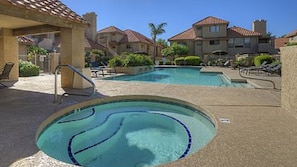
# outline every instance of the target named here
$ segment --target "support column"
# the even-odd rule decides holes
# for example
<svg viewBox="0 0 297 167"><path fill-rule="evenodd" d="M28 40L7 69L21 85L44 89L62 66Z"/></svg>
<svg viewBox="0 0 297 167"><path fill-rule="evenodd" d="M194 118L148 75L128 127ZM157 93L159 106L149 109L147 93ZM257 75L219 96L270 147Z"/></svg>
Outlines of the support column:
<svg viewBox="0 0 297 167"><path fill-rule="evenodd" d="M17 81L19 76L18 63L18 56L19 47L18 42L16 36L11 35L13 34L12 29L0 28L0 67L2 67L4 66L6 62L13 62L14 64L14 66L10 74L10 79L16 81Z"/></svg>
<svg viewBox="0 0 297 167"><path fill-rule="evenodd" d="M84 56L85 56L84 43L84 28L77 28L73 29L67 28L62 28L61 33L61 64L68 64L73 66L76 68L80 69L84 68L85 61ZM70 70L62 68L61 73L61 86L65 88L67 87L72 89L73 85L73 72Z"/></svg>
<svg viewBox="0 0 297 167"><path fill-rule="evenodd" d="M281 102L282 108L284 108L290 112L297 118L297 75L296 71L297 67L297 46L288 46L286 47L282 47L280 48L281 52L282 72L282 77L281 75L282 81Z"/></svg>

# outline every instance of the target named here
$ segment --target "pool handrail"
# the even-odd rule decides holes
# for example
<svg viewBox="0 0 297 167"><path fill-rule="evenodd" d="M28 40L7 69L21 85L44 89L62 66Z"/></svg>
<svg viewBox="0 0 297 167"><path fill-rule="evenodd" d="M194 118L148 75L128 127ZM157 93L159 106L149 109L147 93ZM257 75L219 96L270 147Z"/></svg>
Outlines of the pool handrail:
<svg viewBox="0 0 297 167"><path fill-rule="evenodd" d="M92 85L92 91L89 95L83 94L79 94L69 93L65 92L61 97L60 104L63 102L63 98L67 96L67 95L71 95L86 96L90 96L94 95L96 91L96 87L94 82L79 71L74 67L68 64L63 64L65 65L58 65L55 69L55 82L54 99L54 103L56 103L58 98L57 91L58 84L57 83L57 78L58 72L62 67L66 67L70 69L84 79Z"/></svg>
<svg viewBox="0 0 297 167"><path fill-rule="evenodd" d="M252 79L257 80L264 81L272 83L273 87L273 89L277 90L276 85L277 84L273 81L268 79L257 78L244 76L241 74L241 70L239 66L239 73L240 77L248 79Z"/></svg>

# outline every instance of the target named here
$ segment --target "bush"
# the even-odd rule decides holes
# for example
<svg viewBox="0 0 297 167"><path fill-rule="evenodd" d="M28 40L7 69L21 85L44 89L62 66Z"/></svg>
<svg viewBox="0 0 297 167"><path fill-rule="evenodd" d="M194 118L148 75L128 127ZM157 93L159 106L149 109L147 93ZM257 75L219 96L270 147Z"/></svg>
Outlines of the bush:
<svg viewBox="0 0 297 167"><path fill-rule="evenodd" d="M255 66L260 66L264 61L268 62L266 63L269 64L275 61L273 57L269 55L265 54L264 54L254 57L254 62Z"/></svg>
<svg viewBox="0 0 297 167"><path fill-rule="evenodd" d="M123 65L123 63L120 57L118 56L114 56L113 58L109 60L108 66L111 67L118 67Z"/></svg>
<svg viewBox="0 0 297 167"><path fill-rule="evenodd" d="M172 65L172 62L168 60L166 60L165 63L162 64L166 65Z"/></svg>
<svg viewBox="0 0 297 167"><path fill-rule="evenodd" d="M179 58L175 58L174 61L176 65L184 65L185 58L183 57L177 57Z"/></svg>
<svg viewBox="0 0 297 167"><path fill-rule="evenodd" d="M129 67L142 66L146 66L153 65L153 62L150 57L146 56L147 55L137 54L127 54L129 55L116 56L109 61L109 66L114 66L112 67L121 66Z"/></svg>
<svg viewBox="0 0 297 167"><path fill-rule="evenodd" d="M201 62L200 57L196 56L186 56L188 57L184 57L186 58L184 59L187 65L198 66L199 66Z"/></svg>
<svg viewBox="0 0 297 167"><path fill-rule="evenodd" d="M37 66L31 63L31 62L20 60L19 63L19 76L23 77L38 76L39 74L39 66Z"/></svg>
<svg viewBox="0 0 297 167"><path fill-rule="evenodd" d="M292 43L287 43L286 47L287 46L293 46L297 45L297 42L290 42Z"/></svg>

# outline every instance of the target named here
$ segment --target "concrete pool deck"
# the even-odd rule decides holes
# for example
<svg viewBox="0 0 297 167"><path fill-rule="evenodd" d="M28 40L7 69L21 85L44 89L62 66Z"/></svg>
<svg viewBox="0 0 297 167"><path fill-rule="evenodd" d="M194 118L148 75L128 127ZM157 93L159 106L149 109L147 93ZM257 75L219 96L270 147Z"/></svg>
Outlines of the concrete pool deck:
<svg viewBox="0 0 297 167"><path fill-rule="evenodd" d="M35 144L35 138L36 132L40 124L48 117L60 109L64 108L73 104L95 98L100 98L106 96L129 95L152 95L175 98L189 102L199 106L212 114L217 124L217 134L213 140L200 151L175 162L160 166L169 167L179 167L184 166L188 167L207 166L296 166L297 162L297 123L296 118L287 111L281 108L280 90L271 89L271 83L262 81L250 80L255 84L266 89L242 88L223 88L183 85L175 85L137 82L109 81L98 78L93 78L97 88L96 96L90 97L69 96L65 99L63 104L53 104L54 80L54 75L43 74L37 77L22 78L10 88L0 89L0 134L0 167L47 166L57 166L61 167L72 166L55 160L47 156L39 150ZM202 70L213 71L222 71L231 78L240 78L238 74L238 70L232 70L228 68L208 67ZM275 80L279 89L281 82L280 77L263 75L255 76ZM227 118L231 121L228 124L220 122L220 118ZM59 88L59 96L65 91Z"/></svg>

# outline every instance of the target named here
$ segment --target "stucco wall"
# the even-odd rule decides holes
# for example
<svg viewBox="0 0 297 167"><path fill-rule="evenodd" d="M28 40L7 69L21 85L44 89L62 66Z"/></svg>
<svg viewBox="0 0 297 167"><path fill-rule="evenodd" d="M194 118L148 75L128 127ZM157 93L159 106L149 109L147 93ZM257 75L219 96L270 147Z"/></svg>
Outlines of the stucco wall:
<svg viewBox="0 0 297 167"><path fill-rule="evenodd" d="M282 47L280 48L281 52L282 70L282 84L281 99L282 107L289 111L290 112L297 118L297 71L296 73L297 67L297 46L290 46L288 47Z"/></svg>
<svg viewBox="0 0 297 167"><path fill-rule="evenodd" d="M203 26L202 29L202 37L205 38L213 38L222 37L226 37L227 35L227 24L223 24L219 25L220 27L220 31L218 32L210 32L210 26L214 26L216 24L208 26Z"/></svg>

